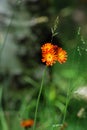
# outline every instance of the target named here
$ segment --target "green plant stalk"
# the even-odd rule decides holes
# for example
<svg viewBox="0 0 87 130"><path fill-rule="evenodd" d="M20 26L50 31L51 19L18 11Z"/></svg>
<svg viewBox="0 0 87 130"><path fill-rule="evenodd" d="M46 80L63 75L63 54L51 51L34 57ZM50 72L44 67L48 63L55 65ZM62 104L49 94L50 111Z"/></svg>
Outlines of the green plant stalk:
<svg viewBox="0 0 87 130"><path fill-rule="evenodd" d="M69 84L67 92L66 102L65 106L64 115L63 119L62 124L64 124L66 118L67 110L71 97L72 93L72 88L71 88L73 81L73 79L71 79L70 81L69 79ZM74 51L72 59L72 61L71 65L73 66L75 54L75 51Z"/></svg>
<svg viewBox="0 0 87 130"><path fill-rule="evenodd" d="M3 90L2 86L0 86L0 119L2 127L2 130L8 130L8 127L5 117L2 107L1 102L2 98L2 94Z"/></svg>
<svg viewBox="0 0 87 130"><path fill-rule="evenodd" d="M71 93L70 86L72 85L69 85L67 92L66 103L64 112L64 116L63 119L62 124L64 124L67 112L68 105L70 100L70 91ZM70 82L70 84L71 84L71 83Z"/></svg>
<svg viewBox="0 0 87 130"><path fill-rule="evenodd" d="M8 34L10 30L11 25L14 19L15 13L14 11L13 13L10 20L9 24L7 28L6 34L2 45L0 49L0 59L1 61L1 56L6 43L6 42L8 35ZM15 4L17 4L18 0L16 0Z"/></svg>
<svg viewBox="0 0 87 130"><path fill-rule="evenodd" d="M72 78L69 82L69 86L67 92L66 103L65 107L63 120L62 123L64 124L67 112L67 110L71 97L72 93L70 92L73 90L70 89L72 85L73 81ZM73 53L71 67L72 65L71 69L73 67L74 61L76 50L77 47L76 47L74 52ZM79 33L79 30L78 31ZM78 37L78 34L77 35Z"/></svg>
<svg viewBox="0 0 87 130"><path fill-rule="evenodd" d="M8 130L8 126L6 121L4 112L2 106L1 101L2 103L2 94L4 90L3 89L1 85L0 88L0 119L2 127L2 130ZM2 45L0 49L0 61L1 63L1 58L4 47L6 43L7 38L9 30L10 30L10 28L14 15L14 13L11 18L10 22L7 28L6 34ZM4 85L3 87L5 87Z"/></svg>
<svg viewBox="0 0 87 130"><path fill-rule="evenodd" d="M44 81L44 78L46 70L47 67L45 67L42 78L41 84L38 96L37 100L35 113L34 122L33 130L35 130L36 124L37 115L39 103L42 90Z"/></svg>

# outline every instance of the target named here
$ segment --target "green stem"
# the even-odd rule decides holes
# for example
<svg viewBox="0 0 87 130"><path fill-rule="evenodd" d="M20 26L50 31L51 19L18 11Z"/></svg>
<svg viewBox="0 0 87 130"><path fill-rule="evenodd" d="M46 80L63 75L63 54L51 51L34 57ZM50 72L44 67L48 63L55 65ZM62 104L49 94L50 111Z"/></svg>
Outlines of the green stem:
<svg viewBox="0 0 87 130"><path fill-rule="evenodd" d="M43 86L44 80L44 78L47 66L44 70L42 78L41 84L38 96L37 101L35 113L34 122L33 130L35 130L36 124L37 115L39 103L40 98Z"/></svg>
<svg viewBox="0 0 87 130"><path fill-rule="evenodd" d="M71 95L71 89L70 89L72 85L73 81L73 79L70 79L69 82L69 86L67 92L66 103L64 112L63 123L64 124L67 112L68 105L71 97L70 93ZM73 67L74 61L76 50L75 48L75 52L74 50L72 57L71 68Z"/></svg>
<svg viewBox="0 0 87 130"><path fill-rule="evenodd" d="M7 39L8 33L10 30L11 25L14 17L14 13L11 18L10 22L7 28L6 34L2 45L0 49L0 53L2 53L3 50Z"/></svg>
<svg viewBox="0 0 87 130"><path fill-rule="evenodd" d="M7 121L6 123L5 115L3 111L2 104L1 105L2 99L2 94L4 85L3 88L1 85L0 87L0 119L2 127L2 130L8 130Z"/></svg>
<svg viewBox="0 0 87 130"><path fill-rule="evenodd" d="M7 29L5 37L2 45L0 49L0 61L1 59L1 55L3 51L4 47L5 46L8 35L8 34L10 30L11 25L13 21L15 14L15 12L13 12L13 13L10 20L9 25L8 24ZM17 4L18 0L16 0L15 4Z"/></svg>
<svg viewBox="0 0 87 130"><path fill-rule="evenodd" d="M70 86L72 85L69 85L67 92L66 102L64 114L63 121L62 125L63 124L64 124L67 112L68 105L70 100Z"/></svg>
<svg viewBox="0 0 87 130"><path fill-rule="evenodd" d="M71 87L73 83L73 79L70 79L69 82L67 93L66 102L64 114L63 120L63 124L64 124L67 112L67 110L71 97L72 93L70 92L72 92L72 88ZM76 47L73 53L72 57L71 68L73 68L75 55L76 51L76 48L78 47Z"/></svg>

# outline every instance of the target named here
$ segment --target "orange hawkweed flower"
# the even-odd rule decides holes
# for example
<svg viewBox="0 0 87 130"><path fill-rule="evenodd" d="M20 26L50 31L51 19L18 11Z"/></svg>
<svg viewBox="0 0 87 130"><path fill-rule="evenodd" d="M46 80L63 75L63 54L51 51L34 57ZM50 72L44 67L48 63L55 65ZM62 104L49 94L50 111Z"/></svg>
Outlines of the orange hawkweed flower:
<svg viewBox="0 0 87 130"><path fill-rule="evenodd" d="M67 58L67 52L61 48L59 47L58 46L57 54L57 58L58 62L62 64L62 63L66 62Z"/></svg>
<svg viewBox="0 0 87 130"><path fill-rule="evenodd" d="M42 52L42 62L46 62L47 67L48 66L51 66L58 61L58 62L62 64L63 63L67 60L67 52L61 48L56 45L54 45L51 43L45 43L44 46L43 44L41 48Z"/></svg>
<svg viewBox="0 0 87 130"><path fill-rule="evenodd" d="M41 49L43 54L44 53L45 53L49 51L54 48L54 47L55 46L50 43L45 43L47 44L42 45Z"/></svg>
<svg viewBox="0 0 87 130"><path fill-rule="evenodd" d="M46 53L42 53L42 62L46 62L47 67L48 66L51 66L56 62L57 58L57 56L56 56L54 51L52 49L50 52Z"/></svg>
<svg viewBox="0 0 87 130"><path fill-rule="evenodd" d="M34 120L30 119L26 120L25 120L21 122L21 126L26 128L29 127L33 126L34 122Z"/></svg>

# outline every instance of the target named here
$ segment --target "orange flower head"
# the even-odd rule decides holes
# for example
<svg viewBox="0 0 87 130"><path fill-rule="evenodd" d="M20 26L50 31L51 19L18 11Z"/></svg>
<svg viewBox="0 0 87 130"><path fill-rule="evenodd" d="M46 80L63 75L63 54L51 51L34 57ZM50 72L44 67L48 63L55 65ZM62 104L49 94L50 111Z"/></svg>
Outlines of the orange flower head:
<svg viewBox="0 0 87 130"><path fill-rule="evenodd" d="M57 51L57 58L58 62L62 64L62 63L66 62L67 58L67 52L61 48L59 47Z"/></svg>
<svg viewBox="0 0 87 130"><path fill-rule="evenodd" d="M42 45L41 49L42 51L42 62L46 62L47 67L48 66L52 66L56 61L57 59L57 55L56 57L54 48L55 46L54 45L50 43L45 43L47 44Z"/></svg>
<svg viewBox="0 0 87 130"><path fill-rule="evenodd" d="M54 51L53 50L49 50L51 51L47 53L43 53L42 56L42 62L46 62L47 67L48 66L52 66L56 61L57 59L57 56L56 56Z"/></svg>
<svg viewBox="0 0 87 130"><path fill-rule="evenodd" d="M21 126L27 128L25 127L29 127L33 126L34 122L34 120L30 119L26 120L25 120L21 122Z"/></svg>
<svg viewBox="0 0 87 130"><path fill-rule="evenodd" d="M41 47L42 53L42 62L45 62L47 66L52 66L55 62L56 64L56 60L57 61L62 64L63 63L67 60L67 52L61 48L56 45L54 45L51 43L47 43L41 46L43 47Z"/></svg>
<svg viewBox="0 0 87 130"><path fill-rule="evenodd" d="M55 46L50 43L45 43L44 46L43 44L41 48L42 52L43 53L49 52L51 49L55 48L53 47Z"/></svg>

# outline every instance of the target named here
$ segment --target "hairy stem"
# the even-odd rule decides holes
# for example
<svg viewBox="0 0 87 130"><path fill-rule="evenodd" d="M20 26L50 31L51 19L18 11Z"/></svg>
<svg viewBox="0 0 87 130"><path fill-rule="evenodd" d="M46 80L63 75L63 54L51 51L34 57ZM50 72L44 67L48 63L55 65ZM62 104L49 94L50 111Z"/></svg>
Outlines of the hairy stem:
<svg viewBox="0 0 87 130"><path fill-rule="evenodd" d="M44 81L44 78L47 66L44 70L42 78L41 84L38 96L37 100L35 113L34 122L33 130L35 130L36 124L37 115L39 103L42 90Z"/></svg>

